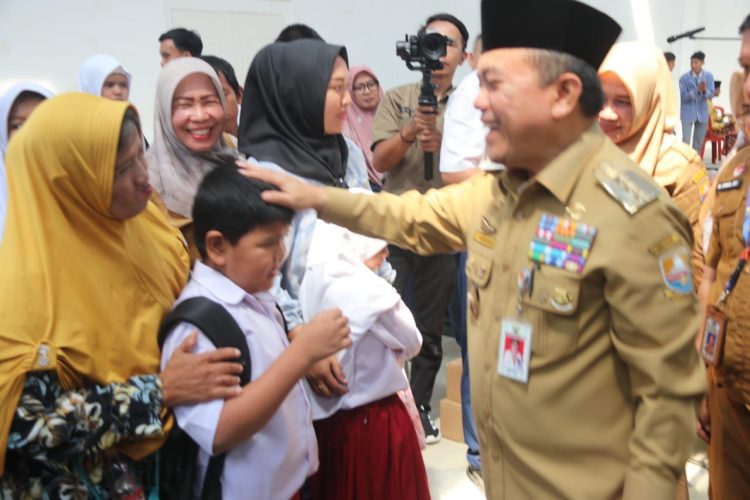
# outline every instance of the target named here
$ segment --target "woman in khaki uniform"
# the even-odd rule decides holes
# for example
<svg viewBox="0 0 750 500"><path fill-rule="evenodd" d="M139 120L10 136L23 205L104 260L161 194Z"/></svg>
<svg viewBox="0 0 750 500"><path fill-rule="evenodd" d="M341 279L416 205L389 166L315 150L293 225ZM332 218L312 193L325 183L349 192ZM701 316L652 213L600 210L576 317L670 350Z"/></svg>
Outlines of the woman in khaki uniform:
<svg viewBox="0 0 750 500"><path fill-rule="evenodd" d="M614 45L599 69L599 73L605 97L604 107L599 115L599 122L605 134L625 152L665 190L688 218L693 228L695 241L700 242L698 220L701 203L709 188L709 181L704 164L696 152L677 138L674 134L674 128L679 120L674 88L666 61L661 51L654 46L640 42L625 42ZM693 254L696 288L700 282L702 263L702 245L695 245Z"/></svg>

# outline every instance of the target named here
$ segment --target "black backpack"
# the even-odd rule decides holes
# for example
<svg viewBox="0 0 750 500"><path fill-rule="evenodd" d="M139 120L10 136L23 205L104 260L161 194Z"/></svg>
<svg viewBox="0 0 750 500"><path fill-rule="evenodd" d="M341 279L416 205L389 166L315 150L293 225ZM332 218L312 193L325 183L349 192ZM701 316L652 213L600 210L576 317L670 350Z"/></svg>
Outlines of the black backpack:
<svg viewBox="0 0 750 500"><path fill-rule="evenodd" d="M241 354L238 360L244 367L240 377L242 387L250 381L251 373L251 360L246 338L234 319L224 307L204 297L193 297L178 304L175 309L166 315L161 324L158 335L158 343L161 350L168 333L180 323L187 322L196 326L217 348L226 347L234 347L240 350ZM196 476L196 463L199 447L186 432L179 427L175 418L174 427L160 451L160 498L167 500L192 500ZM224 466L225 454L210 457L200 496L200 500L218 499L222 498L221 478Z"/></svg>

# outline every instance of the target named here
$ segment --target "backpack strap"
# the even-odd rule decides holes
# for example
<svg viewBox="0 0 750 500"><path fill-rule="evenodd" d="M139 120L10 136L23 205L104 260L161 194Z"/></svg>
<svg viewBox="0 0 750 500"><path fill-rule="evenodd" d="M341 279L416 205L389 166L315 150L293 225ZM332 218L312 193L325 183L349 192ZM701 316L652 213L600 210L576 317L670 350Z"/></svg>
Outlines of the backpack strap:
<svg viewBox="0 0 750 500"><path fill-rule="evenodd" d="M237 361L242 364L243 370L240 375L241 385L245 385L250 381L251 373L251 360L246 338L236 321L226 309L217 303L205 297L191 297L180 303L169 313L163 318L158 334L158 344L161 349L169 332L180 323L186 322L195 325L217 348L232 347L239 349L241 354Z"/></svg>

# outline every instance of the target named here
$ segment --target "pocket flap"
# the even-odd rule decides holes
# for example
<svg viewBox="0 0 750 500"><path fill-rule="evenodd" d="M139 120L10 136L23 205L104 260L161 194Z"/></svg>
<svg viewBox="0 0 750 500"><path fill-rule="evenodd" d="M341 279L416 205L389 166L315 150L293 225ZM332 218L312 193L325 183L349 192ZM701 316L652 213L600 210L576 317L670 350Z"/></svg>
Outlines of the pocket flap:
<svg viewBox="0 0 750 500"><path fill-rule="evenodd" d="M481 288L485 287L489 282L492 271L492 261L474 254L469 254L466 264L466 273L469 280L477 286Z"/></svg>
<svg viewBox="0 0 750 500"><path fill-rule="evenodd" d="M565 316L573 315L577 310L580 292L580 279L567 273L546 266L534 273L532 293L524 298L524 304L557 314Z"/></svg>

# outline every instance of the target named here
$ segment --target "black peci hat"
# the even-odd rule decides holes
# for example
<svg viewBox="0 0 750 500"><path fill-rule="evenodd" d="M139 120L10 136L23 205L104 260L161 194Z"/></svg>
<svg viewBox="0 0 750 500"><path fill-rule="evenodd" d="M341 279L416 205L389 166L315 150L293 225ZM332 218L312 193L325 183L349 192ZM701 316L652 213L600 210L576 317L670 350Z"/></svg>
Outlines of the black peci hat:
<svg viewBox="0 0 750 500"><path fill-rule="evenodd" d="M481 15L483 51L501 48L535 48L552 50L567 53L587 62L596 69L601 63L621 32L619 24L607 15L590 6L574 0L482 0Z"/></svg>

